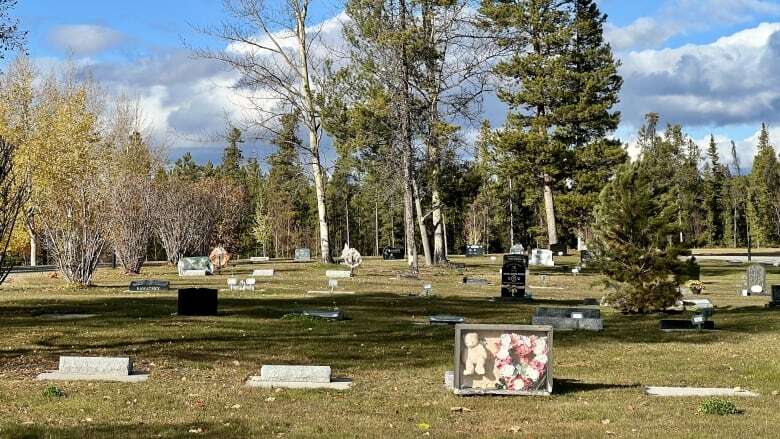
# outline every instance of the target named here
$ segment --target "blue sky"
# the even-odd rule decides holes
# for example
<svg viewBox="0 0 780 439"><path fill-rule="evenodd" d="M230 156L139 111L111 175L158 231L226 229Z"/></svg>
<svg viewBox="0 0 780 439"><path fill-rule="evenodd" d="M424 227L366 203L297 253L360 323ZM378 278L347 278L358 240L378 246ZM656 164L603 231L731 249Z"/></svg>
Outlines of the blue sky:
<svg viewBox="0 0 780 439"><path fill-rule="evenodd" d="M780 0L655 0L649 1L601 0L598 5L610 16L606 34L623 66L621 71L626 82L621 98L623 121L616 135L630 144L645 111L660 112L665 121L684 124L693 138L699 141L714 132L724 154L731 139L737 141L745 163L751 160L753 138L762 121L770 123L774 137L780 138L780 96L780 55L780 23ZM199 46L220 44L193 31L192 26L214 24L226 17L219 0L22 0L13 13L21 19L21 26L29 32L28 45L30 55L43 70L61 67L68 58L88 70L111 91L127 93L138 98L144 107L152 129L167 140L171 158L190 150L199 159L218 159L222 146L212 138L238 111L228 89L233 76L215 64L192 59L181 41ZM341 12L340 2L313 1L313 22L325 20ZM245 155L262 158L268 152L263 146L248 142ZM486 115L495 124L501 124L503 108L487 108Z"/></svg>

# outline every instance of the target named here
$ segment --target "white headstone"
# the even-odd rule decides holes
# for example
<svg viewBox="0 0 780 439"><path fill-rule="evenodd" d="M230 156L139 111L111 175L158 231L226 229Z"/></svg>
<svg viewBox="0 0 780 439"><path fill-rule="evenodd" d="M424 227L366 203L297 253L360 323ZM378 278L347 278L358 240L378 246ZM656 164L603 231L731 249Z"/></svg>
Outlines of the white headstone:
<svg viewBox="0 0 780 439"><path fill-rule="evenodd" d="M547 249L533 249L531 253L531 257L529 259L529 265L534 266L545 266L550 267L554 266L553 255L552 251Z"/></svg>
<svg viewBox="0 0 780 439"><path fill-rule="evenodd" d="M326 277L329 278L349 278L351 277L351 273L350 271L340 270L327 270L326 273Z"/></svg>
<svg viewBox="0 0 780 439"><path fill-rule="evenodd" d="M255 277L273 277L274 275L274 269L256 269L258 270L253 270L252 276Z"/></svg>

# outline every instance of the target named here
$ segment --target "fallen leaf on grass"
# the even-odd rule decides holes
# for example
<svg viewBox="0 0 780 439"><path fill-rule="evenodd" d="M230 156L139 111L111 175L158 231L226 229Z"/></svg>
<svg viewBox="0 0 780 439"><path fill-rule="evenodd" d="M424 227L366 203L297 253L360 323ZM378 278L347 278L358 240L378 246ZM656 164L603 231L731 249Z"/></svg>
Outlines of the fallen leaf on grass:
<svg viewBox="0 0 780 439"><path fill-rule="evenodd" d="M521 431L521 427L519 426L514 426L510 428L509 427L509 431L514 434L516 434L520 432Z"/></svg>
<svg viewBox="0 0 780 439"><path fill-rule="evenodd" d="M469 412L473 411L469 408L465 407L451 407L450 410L452 412Z"/></svg>
<svg viewBox="0 0 780 439"><path fill-rule="evenodd" d="M241 407L241 405L237 404L234 405L230 408L235 409L240 409Z"/></svg>
<svg viewBox="0 0 780 439"><path fill-rule="evenodd" d="M264 400L267 402L271 402L275 401L276 398L274 397L268 397Z"/></svg>
<svg viewBox="0 0 780 439"><path fill-rule="evenodd" d="M608 419L604 419L600 422L604 425L606 425L610 424L611 421Z"/></svg>
<svg viewBox="0 0 780 439"><path fill-rule="evenodd" d="M417 426L418 429L421 430L425 431L430 429L431 426L429 424L425 423L418 423Z"/></svg>
<svg viewBox="0 0 780 439"><path fill-rule="evenodd" d="M188 432L192 434L198 434L202 433L203 430L200 428L192 428L194 429L189 429L189 431Z"/></svg>

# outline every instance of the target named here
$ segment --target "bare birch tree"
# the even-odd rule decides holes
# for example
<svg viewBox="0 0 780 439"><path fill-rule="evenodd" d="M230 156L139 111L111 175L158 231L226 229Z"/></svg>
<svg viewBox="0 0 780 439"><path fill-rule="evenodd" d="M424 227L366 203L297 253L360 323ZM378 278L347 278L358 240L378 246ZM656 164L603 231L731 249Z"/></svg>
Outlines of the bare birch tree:
<svg viewBox="0 0 780 439"><path fill-rule="evenodd" d="M257 117L252 123L264 131L275 132L283 115L297 110L308 133L308 143L303 147L310 161L316 194L319 226L321 261L331 262L327 212L325 201L325 174L321 158L320 143L322 134L320 109L317 96L325 63L318 59L315 47L318 42L319 28L309 25L309 0L286 0L280 7L276 8L261 0L224 0L224 6L231 19L220 25L200 30L204 33L227 43L228 47L222 51L203 49L194 50L197 56L224 62L242 76L236 87L246 92Z"/></svg>

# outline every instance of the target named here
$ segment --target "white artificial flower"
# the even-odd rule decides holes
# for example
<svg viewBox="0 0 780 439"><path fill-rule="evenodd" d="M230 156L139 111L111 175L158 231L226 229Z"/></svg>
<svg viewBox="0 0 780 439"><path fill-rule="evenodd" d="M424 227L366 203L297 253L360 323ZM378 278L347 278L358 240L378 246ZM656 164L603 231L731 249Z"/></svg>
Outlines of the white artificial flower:
<svg viewBox="0 0 780 439"><path fill-rule="evenodd" d="M497 352L496 357L497 359L502 360L508 359L510 355L509 352L508 347L504 346L502 346L500 350Z"/></svg>
<svg viewBox="0 0 780 439"><path fill-rule="evenodd" d="M538 338L535 345L534 350L534 354L537 355L541 355L545 353L547 348L546 338Z"/></svg>
<svg viewBox="0 0 780 439"><path fill-rule="evenodd" d="M546 364L548 361L548 356L545 354L541 354L543 355L538 355L533 358L543 364Z"/></svg>
<svg viewBox="0 0 780 439"><path fill-rule="evenodd" d="M538 380L540 375L539 372L535 369L531 367L527 367L525 376L531 380L533 381L537 381Z"/></svg>
<svg viewBox="0 0 780 439"><path fill-rule="evenodd" d="M511 338L509 334L502 334L500 337L500 343L502 347L506 347L508 348L511 344Z"/></svg>
<svg viewBox="0 0 780 439"><path fill-rule="evenodd" d="M505 365L500 368L499 373L501 377L507 377L505 378L511 377L515 375L515 370L514 366L510 365Z"/></svg>

